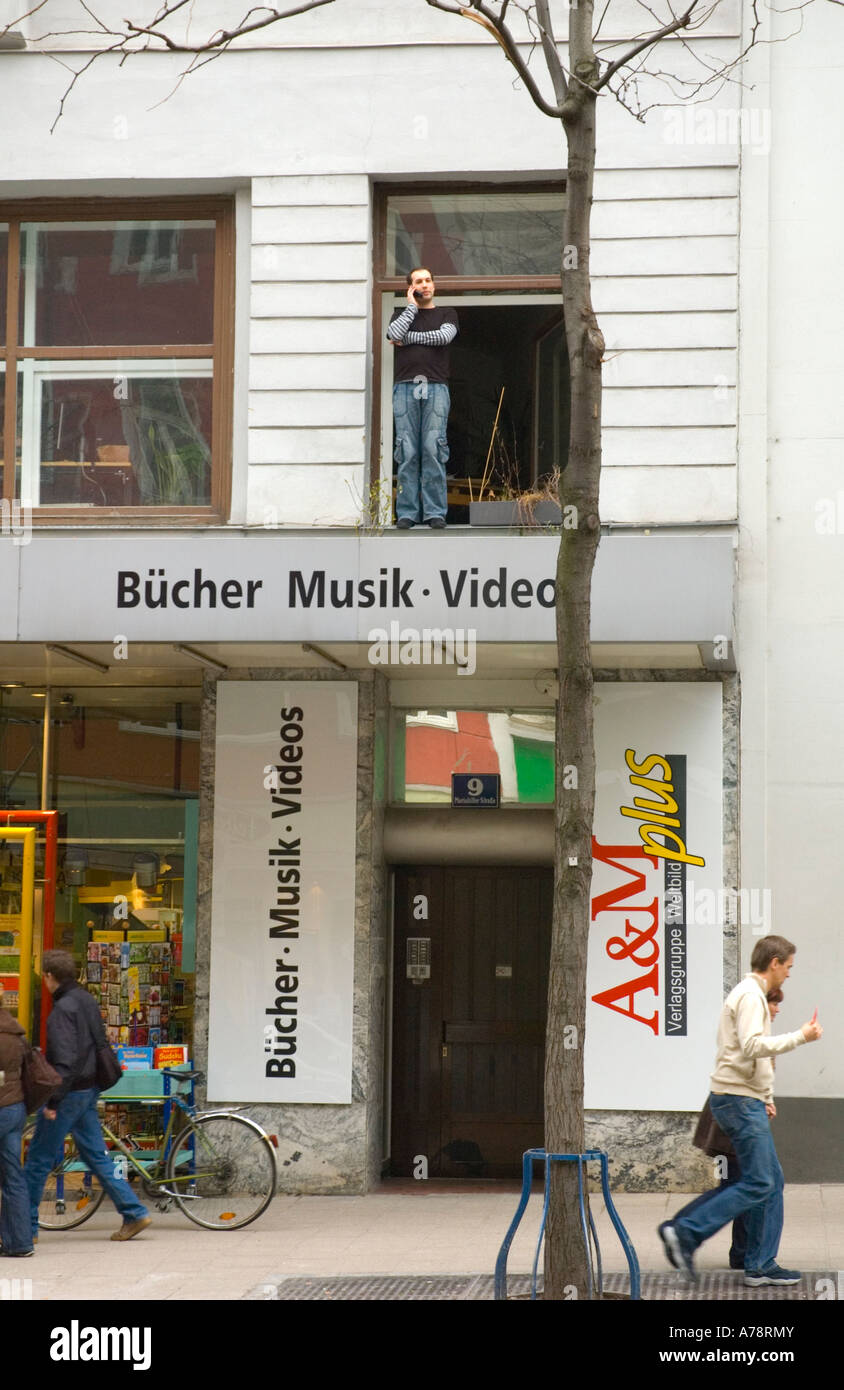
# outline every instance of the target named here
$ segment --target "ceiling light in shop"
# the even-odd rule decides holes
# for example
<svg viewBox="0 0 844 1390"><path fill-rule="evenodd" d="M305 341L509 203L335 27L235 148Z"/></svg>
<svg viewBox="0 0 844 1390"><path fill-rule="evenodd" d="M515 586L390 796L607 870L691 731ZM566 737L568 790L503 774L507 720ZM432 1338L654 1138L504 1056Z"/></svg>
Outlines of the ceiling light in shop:
<svg viewBox="0 0 844 1390"><path fill-rule="evenodd" d="M134 877L138 888L155 888L159 872L159 857L151 853L140 853L134 856L132 863Z"/></svg>
<svg viewBox="0 0 844 1390"><path fill-rule="evenodd" d="M65 859L64 872L65 882L69 885L81 885L85 882L88 865L88 855L85 849L69 847Z"/></svg>

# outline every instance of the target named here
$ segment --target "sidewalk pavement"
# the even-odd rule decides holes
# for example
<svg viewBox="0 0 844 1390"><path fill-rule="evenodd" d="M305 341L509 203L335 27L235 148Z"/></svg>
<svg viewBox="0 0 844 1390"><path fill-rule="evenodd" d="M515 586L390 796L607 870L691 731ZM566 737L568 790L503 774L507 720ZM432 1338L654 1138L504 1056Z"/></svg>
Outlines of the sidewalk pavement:
<svg viewBox="0 0 844 1390"><path fill-rule="evenodd" d="M276 1297L280 1281L301 1276L493 1274L497 1252L517 1206L517 1184L387 1182L367 1196L279 1196L255 1223L239 1231L208 1232L190 1223L180 1212L151 1210L154 1225L127 1244L108 1240L120 1221L107 1199L88 1223L66 1233L42 1232L32 1260L0 1261L2 1278L31 1278L33 1300L232 1300ZM804 1271L844 1272L844 1184L787 1185L781 1261ZM642 1272L668 1272L656 1227L689 1199L681 1193L614 1193L616 1207L636 1250ZM531 1271L542 1199L534 1194L511 1250L507 1271L517 1274ZM626 1272L626 1263L600 1197L591 1197L606 1272ZM728 1227L703 1246L695 1262L702 1273L727 1268Z"/></svg>

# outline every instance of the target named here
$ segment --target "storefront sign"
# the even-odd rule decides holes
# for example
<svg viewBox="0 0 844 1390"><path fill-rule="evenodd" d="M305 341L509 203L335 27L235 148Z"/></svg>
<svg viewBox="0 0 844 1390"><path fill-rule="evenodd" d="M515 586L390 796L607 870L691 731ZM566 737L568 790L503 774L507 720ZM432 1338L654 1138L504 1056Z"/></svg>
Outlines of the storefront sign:
<svg viewBox="0 0 844 1390"><path fill-rule="evenodd" d="M353 682L223 682L218 686L215 794L208 1092L210 1101L345 1103L351 1102L357 762L357 688Z"/></svg>
<svg viewBox="0 0 844 1390"><path fill-rule="evenodd" d="M373 630L390 635L393 624L421 633L471 631L474 641L555 641L555 576L559 539L558 535L450 537L391 535L363 537L274 533L216 534L86 536L82 561L77 537L41 535L35 545L7 551L10 596L18 605L18 640L113 643L119 660L122 642L261 641L374 642ZM731 634L734 560L731 537L607 537L602 540L596 563L592 598L593 640L712 642L721 634L726 654ZM55 574L73 575L73 583L56 586Z"/></svg>
<svg viewBox="0 0 844 1390"><path fill-rule="evenodd" d="M708 890L717 901L722 883L722 737L720 684L622 684L600 685L595 718L597 775L586 1025L586 1106L593 1109L696 1110L703 1104L714 1059L714 1039L722 995L722 924L696 922L689 890Z"/></svg>

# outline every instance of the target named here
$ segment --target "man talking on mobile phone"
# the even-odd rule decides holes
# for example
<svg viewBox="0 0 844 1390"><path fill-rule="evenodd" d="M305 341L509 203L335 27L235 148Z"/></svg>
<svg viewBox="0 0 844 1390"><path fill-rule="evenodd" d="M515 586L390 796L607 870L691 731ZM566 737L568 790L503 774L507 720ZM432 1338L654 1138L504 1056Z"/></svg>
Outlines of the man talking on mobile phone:
<svg viewBox="0 0 844 1390"><path fill-rule="evenodd" d="M416 267L407 274L407 306L393 313L386 335L396 348L393 396L395 436L394 457L397 467L396 527L405 530L422 521L437 530L446 527L447 499L446 466L448 459L447 424L450 405L449 380L449 346L459 331L456 311L435 306L435 283L428 268Z"/></svg>

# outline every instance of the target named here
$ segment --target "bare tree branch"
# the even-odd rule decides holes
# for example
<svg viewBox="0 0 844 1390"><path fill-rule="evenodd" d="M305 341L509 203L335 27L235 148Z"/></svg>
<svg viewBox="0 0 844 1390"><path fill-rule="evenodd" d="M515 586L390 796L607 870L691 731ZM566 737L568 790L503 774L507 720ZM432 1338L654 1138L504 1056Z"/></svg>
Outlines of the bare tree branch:
<svg viewBox="0 0 844 1390"><path fill-rule="evenodd" d="M94 23L98 25L100 31L112 35L115 31L110 30L94 12L86 2L86 0L78 0L82 7L91 17Z"/></svg>
<svg viewBox="0 0 844 1390"><path fill-rule="evenodd" d="M593 39L597 39L604 20L610 8L611 0L606 0L604 7L597 25L594 31Z"/></svg>
<svg viewBox="0 0 844 1390"><path fill-rule="evenodd" d="M548 116L558 118L562 115L562 104L554 106L544 98L519 50L517 42L506 24L501 22L501 17L492 13L482 0L472 0L472 8L448 4L441 0L425 0L429 6L447 13L457 14L480 24L495 38L518 73L535 105Z"/></svg>
<svg viewBox="0 0 844 1390"><path fill-rule="evenodd" d="M144 35L162 42L170 51L192 53L203 53L229 44L235 39L272 25L281 20L297 16L333 2L335 0L307 0L291 9L283 11L261 6L250 9L242 22L230 30L218 30L204 43L193 45L175 41L161 31L159 25L190 0L177 0L177 3L159 12L152 25L146 26L137 25L129 20L124 21L130 38L135 36ZM249 15L265 12L263 18L249 21Z"/></svg>
<svg viewBox="0 0 844 1390"><path fill-rule="evenodd" d="M553 31L549 7L549 0L536 0L537 19L540 27L543 50L558 104L562 106L568 94L568 87Z"/></svg>
<svg viewBox="0 0 844 1390"><path fill-rule="evenodd" d="M687 26L699 0L692 0L692 4L684 14L670 23L663 25L661 29L645 37L642 41L635 45L608 67L601 76L596 84L597 91L605 87L618 70L628 64L640 53L647 49L656 45L663 39Z"/></svg>
<svg viewBox="0 0 844 1390"><path fill-rule="evenodd" d="M17 16L4 26L0 28L0 36L8 34L11 30L36 13L45 6L48 0L39 0L39 3L29 10L22 14Z"/></svg>
<svg viewBox="0 0 844 1390"><path fill-rule="evenodd" d="M91 66L96 61L107 53L121 50L123 39L116 43L91 55L79 70L70 69L70 65L62 62L54 55L48 55L56 61L73 72L72 79L60 97L57 113L50 127L50 134L54 132L63 114L66 103L78 81Z"/></svg>

